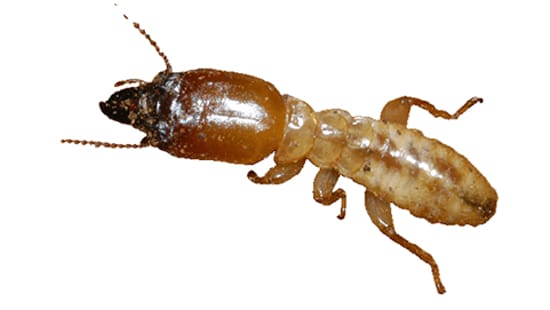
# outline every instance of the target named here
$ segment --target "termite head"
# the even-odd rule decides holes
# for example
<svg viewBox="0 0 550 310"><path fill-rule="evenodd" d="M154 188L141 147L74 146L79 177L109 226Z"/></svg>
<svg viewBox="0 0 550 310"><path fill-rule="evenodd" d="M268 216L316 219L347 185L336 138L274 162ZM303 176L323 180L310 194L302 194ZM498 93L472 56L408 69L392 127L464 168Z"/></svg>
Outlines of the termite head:
<svg viewBox="0 0 550 310"><path fill-rule="evenodd" d="M101 111L109 118L118 122L125 124L133 125L135 121L138 109L139 109L139 99L141 95L141 91L139 91L139 87L129 87L116 92L105 102L101 102L99 103Z"/></svg>
<svg viewBox="0 0 550 310"><path fill-rule="evenodd" d="M128 79L116 82L115 87L119 87L126 84L138 83L138 87L131 87L123 89L114 93L107 101L99 103L101 111L111 119L121 123L130 125L147 133L147 137L143 139L140 144L122 144L88 140L62 139L61 143L67 143L99 146L111 148L140 148L153 145L153 139L149 137L150 133L155 131L157 118L155 114L157 112L150 106L155 104L155 99L159 94L158 88L150 87L152 84L138 79ZM138 23L133 22L133 26L138 30L155 49L166 65L166 69L157 75L153 84L161 84L165 77L172 72L172 68L166 55L160 49L155 41L142 29ZM148 97L144 100L142 108L139 106L143 96ZM127 15L122 16L128 20Z"/></svg>
<svg viewBox="0 0 550 310"><path fill-rule="evenodd" d="M152 98L159 94L159 89L151 86L154 85L161 85L172 72L172 68L166 55L162 52L157 44L144 29L142 29L138 23L133 22L133 26L140 32L156 51L159 56L163 59L166 69L158 74L151 83L138 79L129 79L120 81L114 84L116 88L127 84L137 83L139 87L132 87L126 88L114 93L106 102L100 102L100 110L111 119L121 123L131 125L143 131L147 131L155 121L154 120L155 116L153 111L148 107L148 103L154 103ZM147 97L141 111L140 112L140 97ZM128 20L127 16L123 13L123 17Z"/></svg>

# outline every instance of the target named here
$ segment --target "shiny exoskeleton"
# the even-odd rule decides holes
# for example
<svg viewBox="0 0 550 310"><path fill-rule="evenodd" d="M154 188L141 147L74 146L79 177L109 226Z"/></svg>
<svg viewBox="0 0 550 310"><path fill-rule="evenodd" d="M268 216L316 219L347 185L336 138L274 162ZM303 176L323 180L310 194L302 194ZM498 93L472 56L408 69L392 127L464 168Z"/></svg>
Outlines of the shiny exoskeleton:
<svg viewBox="0 0 550 310"><path fill-rule="evenodd" d="M140 144L122 144L66 139L61 142L88 144L109 147L156 147L178 157L229 162L239 164L255 164L274 152L275 165L263 177L250 170L248 177L252 182L264 184L277 184L285 182L299 173L307 159L320 169L314 181L314 199L325 206L341 200L339 219L344 219L346 208L346 195L343 189L334 189L339 176L348 177L365 187L365 207L372 221L384 234L416 255L431 266L434 282L439 293L444 293L445 289L440 279L438 266L431 255L396 233L391 216L390 203L408 210L414 215L435 223L477 226L489 220L495 213L498 196L485 177L463 156L450 147L436 140L425 137L420 131L406 127L410 108L415 105L437 117L455 119L482 99L473 97L454 114L439 110L426 101L410 97L397 98L386 104L379 120L367 117L355 117L343 110L337 109L315 112L306 102L288 95L281 95L271 83L249 75L210 69L200 69L183 72L173 72L167 57L138 24L133 25L145 36L164 60L167 68L149 82L134 79L118 82L115 86L131 83L139 83L137 87L129 87L116 92L105 102L100 103L101 111L112 119L139 129L146 134Z"/></svg>

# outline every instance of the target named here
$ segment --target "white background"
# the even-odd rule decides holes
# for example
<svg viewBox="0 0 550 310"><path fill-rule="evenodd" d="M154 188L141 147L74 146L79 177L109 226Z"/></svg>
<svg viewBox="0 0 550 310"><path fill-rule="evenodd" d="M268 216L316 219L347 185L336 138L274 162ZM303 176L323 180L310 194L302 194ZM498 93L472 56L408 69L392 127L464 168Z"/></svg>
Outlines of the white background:
<svg viewBox="0 0 550 310"><path fill-rule="evenodd" d="M428 309L513 308L548 308L548 214L548 143L549 21L544 2L462 1L447 5L440 1L385 1L383 5L349 1L277 1L201 1L201 5L185 1L120 2L116 8L111 1L67 2L5 2L0 5L1 68L0 255L0 309L341 309L420 308ZM486 224L476 228L433 225L397 208L393 209L397 231L433 254L439 264L448 294L437 295L428 266L381 234L368 219L362 203L363 188L345 179L338 184L348 191L348 217L343 221L337 221L338 206L322 207L313 201L311 191L315 168L309 164L297 178L278 186L258 186L245 179L250 167L174 158L155 149L117 150L59 144L61 138L89 139L122 143L138 143L143 134L104 117L97 104L111 95L115 81L130 78L150 80L165 67L152 48L121 15L122 11L143 25L167 54L177 72L205 66L251 74L273 82L280 91L304 99L316 109L343 108L357 115L377 116L386 101L402 95L418 96L451 113L473 95L486 99L455 121L436 120L423 111L413 110L409 125L456 148L482 171L499 193L498 213ZM272 164L270 159L254 168L261 174Z"/></svg>

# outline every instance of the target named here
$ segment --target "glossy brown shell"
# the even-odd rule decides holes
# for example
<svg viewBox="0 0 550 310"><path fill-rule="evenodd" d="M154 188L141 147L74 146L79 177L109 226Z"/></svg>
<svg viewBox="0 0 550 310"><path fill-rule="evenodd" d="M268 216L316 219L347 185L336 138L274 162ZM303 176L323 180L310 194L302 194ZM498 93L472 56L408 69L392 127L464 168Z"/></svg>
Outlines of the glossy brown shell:
<svg viewBox="0 0 550 310"><path fill-rule="evenodd" d="M170 73L162 82L166 94L159 98L158 113L158 129L163 135L159 138L158 147L177 157L214 160L243 164L252 164L261 160L277 149L281 141L286 122L285 118L286 110L281 96L274 86L270 83L255 77L243 74L210 69L199 69L180 73Z"/></svg>

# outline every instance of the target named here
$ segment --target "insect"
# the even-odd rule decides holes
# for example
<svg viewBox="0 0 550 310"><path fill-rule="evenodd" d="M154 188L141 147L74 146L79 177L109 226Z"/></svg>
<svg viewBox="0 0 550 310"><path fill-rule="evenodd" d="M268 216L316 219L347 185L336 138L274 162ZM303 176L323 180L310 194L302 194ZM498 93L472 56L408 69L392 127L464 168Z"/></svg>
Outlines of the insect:
<svg viewBox="0 0 550 310"><path fill-rule="evenodd" d="M304 101L289 95L282 95L271 83L249 75L212 69L199 69L182 72L174 72L168 58L146 31L134 22L133 26L145 37L163 60L166 68L155 76L152 82L135 79L123 80L115 83L115 87L131 84L138 85L117 90L107 101L99 103L101 111L111 119L135 127L146 134L139 144L119 144L84 140L62 139L62 143L86 144L111 148L139 148L152 146L178 157L252 165L274 153L275 165L262 176L251 170L247 176L251 181L260 184L282 184L300 173L307 159L320 169L313 182L313 198L320 203L328 206L340 200L339 219L344 219L346 212L346 193L342 188L335 189L338 178L344 176L365 187L365 206L369 217L382 233L417 256L430 266L437 291L443 295L445 291L436 261L430 254L397 233L392 220L390 203L409 211L415 216L437 223L475 226L486 222L494 215L498 198L497 193L482 174L463 156L450 147L434 139L425 137L420 131L406 127L411 107L416 106L436 117L456 119L476 103L482 103L482 98L472 97L453 114L438 109L427 101L411 97L401 97L388 102L383 109L379 120L368 117L352 116L341 108L316 112Z"/></svg>

